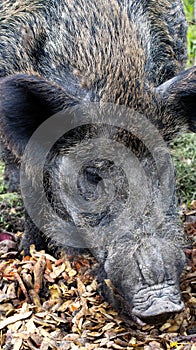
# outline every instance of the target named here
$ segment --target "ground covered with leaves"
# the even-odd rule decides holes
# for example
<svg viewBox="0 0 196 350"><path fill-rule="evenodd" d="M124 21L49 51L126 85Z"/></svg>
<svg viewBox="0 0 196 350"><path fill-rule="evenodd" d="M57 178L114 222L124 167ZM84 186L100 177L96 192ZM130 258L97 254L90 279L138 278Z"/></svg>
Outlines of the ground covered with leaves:
<svg viewBox="0 0 196 350"><path fill-rule="evenodd" d="M187 264L181 279L181 287L185 308L182 312L174 316L161 326L138 325L133 321L124 319L100 296L96 279L91 273L97 262L90 256L81 256L71 261L70 257L64 256L57 260L52 256L43 252L36 252L32 246L30 257L24 257L18 253L18 246L22 233L22 219L23 207L14 201L12 205L2 201L0 205L2 219L0 223L0 347L5 350L34 349L48 350L53 349L85 349L89 350L114 349L137 349L152 350L161 349L196 350L196 322L195 318L196 304L196 201L192 201L192 210L182 209L181 216L184 223L185 232L190 239L190 244L185 250L187 258Z"/></svg>

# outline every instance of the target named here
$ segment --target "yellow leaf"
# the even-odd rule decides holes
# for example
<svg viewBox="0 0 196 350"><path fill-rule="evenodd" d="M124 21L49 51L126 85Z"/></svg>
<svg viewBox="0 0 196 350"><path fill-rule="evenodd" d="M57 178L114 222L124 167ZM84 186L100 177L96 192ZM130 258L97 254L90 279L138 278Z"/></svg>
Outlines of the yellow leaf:
<svg viewBox="0 0 196 350"><path fill-rule="evenodd" d="M60 299L62 295L61 296L61 292L59 286L55 284L53 284L53 285L49 287L50 292L51 296L51 297L53 300L56 299Z"/></svg>
<svg viewBox="0 0 196 350"><path fill-rule="evenodd" d="M171 349L173 347L177 347L178 346L178 342L176 341L171 341L170 344Z"/></svg>
<svg viewBox="0 0 196 350"><path fill-rule="evenodd" d="M68 272L69 277L74 277L77 273L77 271L72 269Z"/></svg>

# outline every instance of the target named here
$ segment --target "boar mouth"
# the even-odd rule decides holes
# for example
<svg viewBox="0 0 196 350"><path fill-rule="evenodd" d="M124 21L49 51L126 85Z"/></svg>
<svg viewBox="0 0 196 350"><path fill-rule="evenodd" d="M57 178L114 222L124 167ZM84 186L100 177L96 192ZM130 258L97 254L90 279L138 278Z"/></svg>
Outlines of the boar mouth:
<svg viewBox="0 0 196 350"><path fill-rule="evenodd" d="M133 315L137 317L143 321L147 323L152 324L162 323L168 319L171 315L179 312L183 309L184 305L181 300L179 290L173 285L166 286L162 284L162 285L151 286L140 290L134 298L133 303L133 307L132 311Z"/></svg>

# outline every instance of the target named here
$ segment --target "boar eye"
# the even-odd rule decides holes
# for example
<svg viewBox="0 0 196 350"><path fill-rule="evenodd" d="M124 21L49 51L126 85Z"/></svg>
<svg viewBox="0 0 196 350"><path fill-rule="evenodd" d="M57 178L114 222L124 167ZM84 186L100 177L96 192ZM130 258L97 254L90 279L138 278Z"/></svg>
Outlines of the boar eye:
<svg viewBox="0 0 196 350"><path fill-rule="evenodd" d="M97 173L97 169L95 168L89 167L84 170L84 176L85 176L87 181L94 185L97 185L102 179L102 177Z"/></svg>
<svg viewBox="0 0 196 350"><path fill-rule="evenodd" d="M81 169L81 170L78 177L77 184L79 192L86 200L94 199L94 200L99 197L98 185L102 180L103 182L103 177L100 176L100 170L98 169L94 166L85 166L85 168Z"/></svg>

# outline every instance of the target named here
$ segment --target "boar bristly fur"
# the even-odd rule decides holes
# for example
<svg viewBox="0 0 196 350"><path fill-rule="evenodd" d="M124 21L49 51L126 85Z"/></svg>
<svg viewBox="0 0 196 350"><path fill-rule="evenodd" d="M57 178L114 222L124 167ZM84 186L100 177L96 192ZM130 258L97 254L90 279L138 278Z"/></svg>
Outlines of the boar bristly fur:
<svg viewBox="0 0 196 350"><path fill-rule="evenodd" d="M185 261L182 249L184 238L176 216L175 185L171 196L169 206L165 211L154 158L181 131L196 131L196 66L185 70L187 54L186 43L187 26L181 0L112 0L108 1L102 0L4 0L0 6L0 134L4 149L4 156L9 153L10 162L20 164L28 181L22 190L25 205L31 199L26 215L24 236L22 240L22 248L27 255L30 245L34 243L37 249L53 246L65 250L71 239L74 247L80 247L79 242L89 249L99 262L98 274L106 297L120 310L131 316L150 323L163 322L167 317L183 308L179 286L179 277ZM28 157L29 140L56 112L63 123L66 116L73 117L87 115L97 110L97 119L102 125L85 123L61 136L48 153L43 171L42 162L44 145L40 139L36 142L39 150ZM91 213L81 209L81 202L96 201L101 209ZM105 141L97 148L95 139L103 135L116 142L114 152L110 144ZM51 211L42 201L43 194L39 193L39 177L43 173L43 186ZM169 161L165 161L161 166L159 175L167 181ZM43 219L38 226L32 218L38 206ZM131 153L133 166L128 166L128 173L121 168ZM137 211L137 196L146 205L143 211ZM134 163L135 156L143 170L138 175ZM73 192L71 180L77 173L77 184ZM128 129L122 127L124 117L129 124ZM112 289L104 283L104 279L111 281ZM54 124L54 133L62 128ZM82 238L76 235L81 229L83 233ZM119 154L118 165L113 161ZM119 125L113 124L114 115ZM165 143L156 144L160 138ZM97 232L97 236L91 236L92 231ZM105 114L109 116L107 120L102 119ZM101 206L105 199L106 207ZM138 195L133 197L134 189Z"/></svg>

